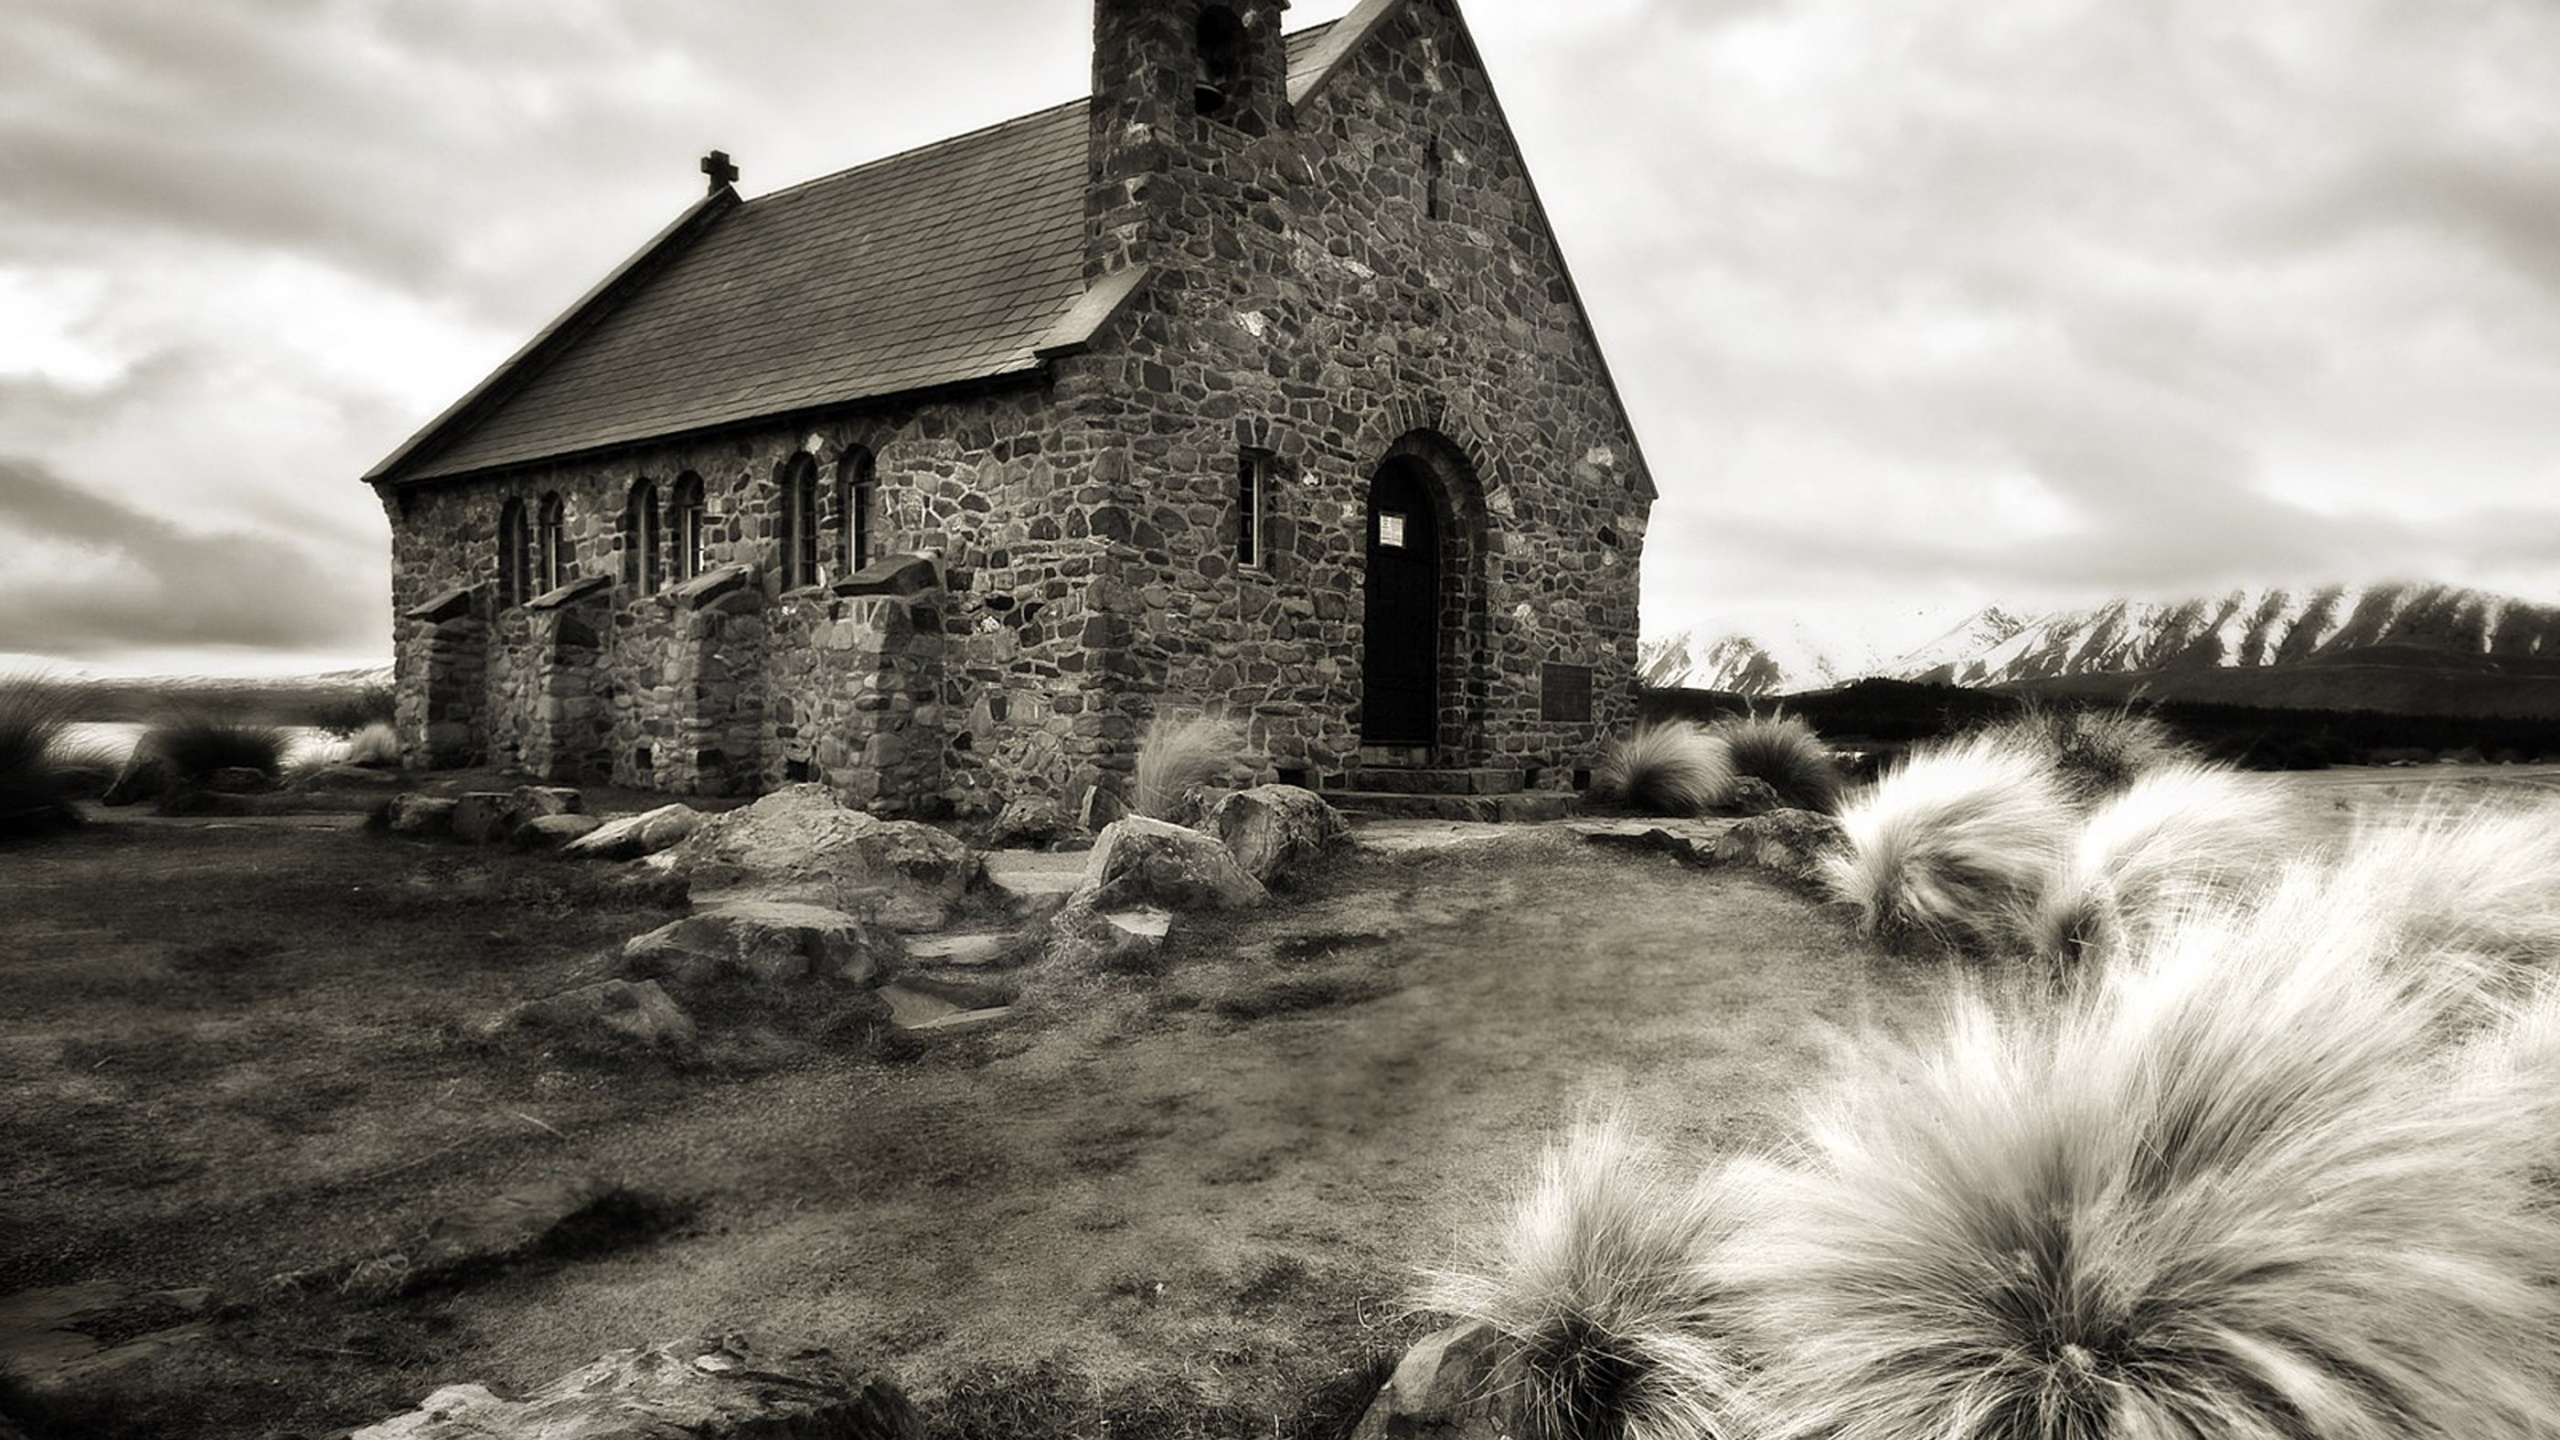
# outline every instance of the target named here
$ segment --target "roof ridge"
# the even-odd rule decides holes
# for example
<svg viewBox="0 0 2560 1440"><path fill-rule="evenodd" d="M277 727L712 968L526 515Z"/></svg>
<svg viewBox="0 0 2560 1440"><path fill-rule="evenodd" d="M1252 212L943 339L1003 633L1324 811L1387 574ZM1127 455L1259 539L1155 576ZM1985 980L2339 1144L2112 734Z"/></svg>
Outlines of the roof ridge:
<svg viewBox="0 0 2560 1440"><path fill-rule="evenodd" d="M750 205L849 177L859 172L904 161L1016 126L1047 118L1076 107L1089 104L1092 97L1088 94L901 150L802 181L756 196ZM1338 19L1317 22L1282 35L1283 43L1305 41L1332 29L1342 22Z"/></svg>

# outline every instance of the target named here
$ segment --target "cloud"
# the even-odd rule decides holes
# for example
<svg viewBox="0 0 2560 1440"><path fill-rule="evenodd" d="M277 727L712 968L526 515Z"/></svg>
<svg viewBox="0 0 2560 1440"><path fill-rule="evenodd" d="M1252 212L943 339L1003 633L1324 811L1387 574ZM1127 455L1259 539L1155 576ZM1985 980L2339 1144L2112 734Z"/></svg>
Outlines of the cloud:
<svg viewBox="0 0 2560 1440"><path fill-rule="evenodd" d="M0 562L0 650L74 658L148 647L201 646L333 650L379 649L387 633L388 587L322 564L289 539L246 531L196 532L74 485L32 461L0 457L0 531L12 539Z"/></svg>

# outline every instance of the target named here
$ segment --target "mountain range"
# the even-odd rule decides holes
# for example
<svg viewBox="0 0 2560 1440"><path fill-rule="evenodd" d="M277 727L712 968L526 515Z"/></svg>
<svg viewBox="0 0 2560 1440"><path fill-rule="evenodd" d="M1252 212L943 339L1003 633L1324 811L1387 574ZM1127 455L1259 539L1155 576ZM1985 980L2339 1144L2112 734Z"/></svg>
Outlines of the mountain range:
<svg viewBox="0 0 2560 1440"><path fill-rule="evenodd" d="M2034 616L1993 605L1916 650L1892 657L1824 649L1795 634L1768 643L1754 637L1685 633L1644 643L1639 673L1647 686L1723 690L1757 698L1820 689L1867 677L2124 699L2137 696L2234 704L2458 714L2560 714L2560 608L2441 584L2247 589L2177 601L2121 601Z"/></svg>

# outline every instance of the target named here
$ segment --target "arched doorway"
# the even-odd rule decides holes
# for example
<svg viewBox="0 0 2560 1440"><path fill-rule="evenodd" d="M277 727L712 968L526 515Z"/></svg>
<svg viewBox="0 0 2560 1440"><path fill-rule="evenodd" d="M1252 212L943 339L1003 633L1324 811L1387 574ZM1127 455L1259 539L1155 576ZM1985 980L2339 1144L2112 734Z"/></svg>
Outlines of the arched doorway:
<svg viewBox="0 0 2560 1440"><path fill-rule="evenodd" d="M1430 468L1416 456L1391 454L1381 465L1372 483L1368 508L1363 655L1362 744L1385 746L1429 746L1437 743L1439 726L1442 577L1442 525Z"/></svg>

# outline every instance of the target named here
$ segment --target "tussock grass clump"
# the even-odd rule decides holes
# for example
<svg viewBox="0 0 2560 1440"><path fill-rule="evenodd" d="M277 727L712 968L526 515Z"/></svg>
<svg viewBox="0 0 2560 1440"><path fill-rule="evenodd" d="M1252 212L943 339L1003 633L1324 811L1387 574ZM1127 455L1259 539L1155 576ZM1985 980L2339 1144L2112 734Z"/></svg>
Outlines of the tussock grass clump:
<svg viewBox="0 0 2560 1440"><path fill-rule="evenodd" d="M2226 769L2187 761L2169 761L2142 774L2091 810L2038 903L2029 930L2034 953L2049 959L2075 960L2119 952L2163 923L2216 895L2265 875L2285 850L2289 830L2281 798L2263 782Z"/></svg>
<svg viewBox="0 0 2560 1440"><path fill-rule="evenodd" d="M2070 841L2077 817L2041 754L1987 734L1977 735L1916 753L1844 808L1839 816L1845 847L1825 860L1825 876L1834 894L1858 908L1861 931L1896 945L1924 942L1955 950L2002 951L2019 943L2031 914Z"/></svg>
<svg viewBox="0 0 2560 1440"><path fill-rule="evenodd" d="M1676 721L1644 725L1608 746L1594 777L1595 796L1655 816L1693 816L1723 803L1730 796L1736 776L1729 741L1694 724Z"/></svg>
<svg viewBox="0 0 2560 1440"><path fill-rule="evenodd" d="M2349 836L2335 862L2337 885L2372 896L2389 910L2395 948L2410 954L2457 954L2483 960L2543 964L2560 959L2560 805L2545 802L2464 809L2436 808L2412 817L2360 827Z"/></svg>
<svg viewBox="0 0 2560 1440"><path fill-rule="evenodd" d="M1503 1338L1497 1386L1527 1440L1612 1436L1633 1440L1700 1440L1727 1435L1730 1396L1742 1373L1722 1311L1724 1295L1710 1270L1735 1214L1717 1181L1681 1177L1635 1141L1623 1116L1588 1119L1546 1151L1539 1172L1508 1220L1466 1265L1429 1274L1418 1302L1426 1308L1486 1322Z"/></svg>
<svg viewBox="0 0 2560 1440"><path fill-rule="evenodd" d="M1135 766L1133 807L1137 814L1177 823L1183 820L1195 790L1224 774L1238 759L1244 747L1243 732L1232 722L1212 716L1180 721L1159 715L1150 721L1142 738Z"/></svg>
<svg viewBox="0 0 2560 1440"><path fill-rule="evenodd" d="M312 721L315 726L339 738L351 737L374 725L388 726L396 717L396 691L392 685L377 682L367 684L351 693L331 698L317 706Z"/></svg>
<svg viewBox="0 0 2560 1440"><path fill-rule="evenodd" d="M160 720L145 730L136 745L135 756L157 759L172 779L181 783L197 783L218 770L237 767L273 776L279 769L287 747L286 735L276 728L204 714L184 713Z"/></svg>
<svg viewBox="0 0 2560 1440"><path fill-rule="evenodd" d="M2016 717L1990 726L1985 732L1995 740L2044 754L2068 794L2084 803L2094 803L2125 790L2143 775L2168 764L2193 758L2163 724L2126 710L2089 707L2030 705Z"/></svg>
<svg viewBox="0 0 2560 1440"><path fill-rule="evenodd" d="M73 692L26 676L0 677L0 839L43 834L78 823L78 812L71 802L83 787L78 758L65 753L62 742L73 718Z"/></svg>
<svg viewBox="0 0 2560 1440"><path fill-rule="evenodd" d="M1781 1435L1847 1439L2099 1440L2186 1435L2271 1440L2537 1436L2560 1433L2559 1296L2547 1283L2560 1238L2531 1172L2551 1103L2536 1044L2447 1047L2448 1021L2471 1000L2457 971L2392 963L2390 910L2334 882L2298 880L2276 888L2253 913L2201 911L2167 927L2062 1006L1960 999L1934 1039L1872 1044L1814 1104L1799 1153L1740 1169L1756 1192L1752 1223L1724 1255L1762 1362L1754 1409Z"/></svg>
<svg viewBox="0 0 2560 1440"><path fill-rule="evenodd" d="M1833 753L1807 723L1796 717L1779 715L1730 718L1711 724L1707 733L1726 742L1734 774L1762 779L1790 807L1826 812L1835 809L1847 784L1845 771Z"/></svg>
<svg viewBox="0 0 2560 1440"><path fill-rule="evenodd" d="M401 750L396 731L388 721L372 721L357 730L347 739L344 763L360 766L379 767L396 767L401 761Z"/></svg>

